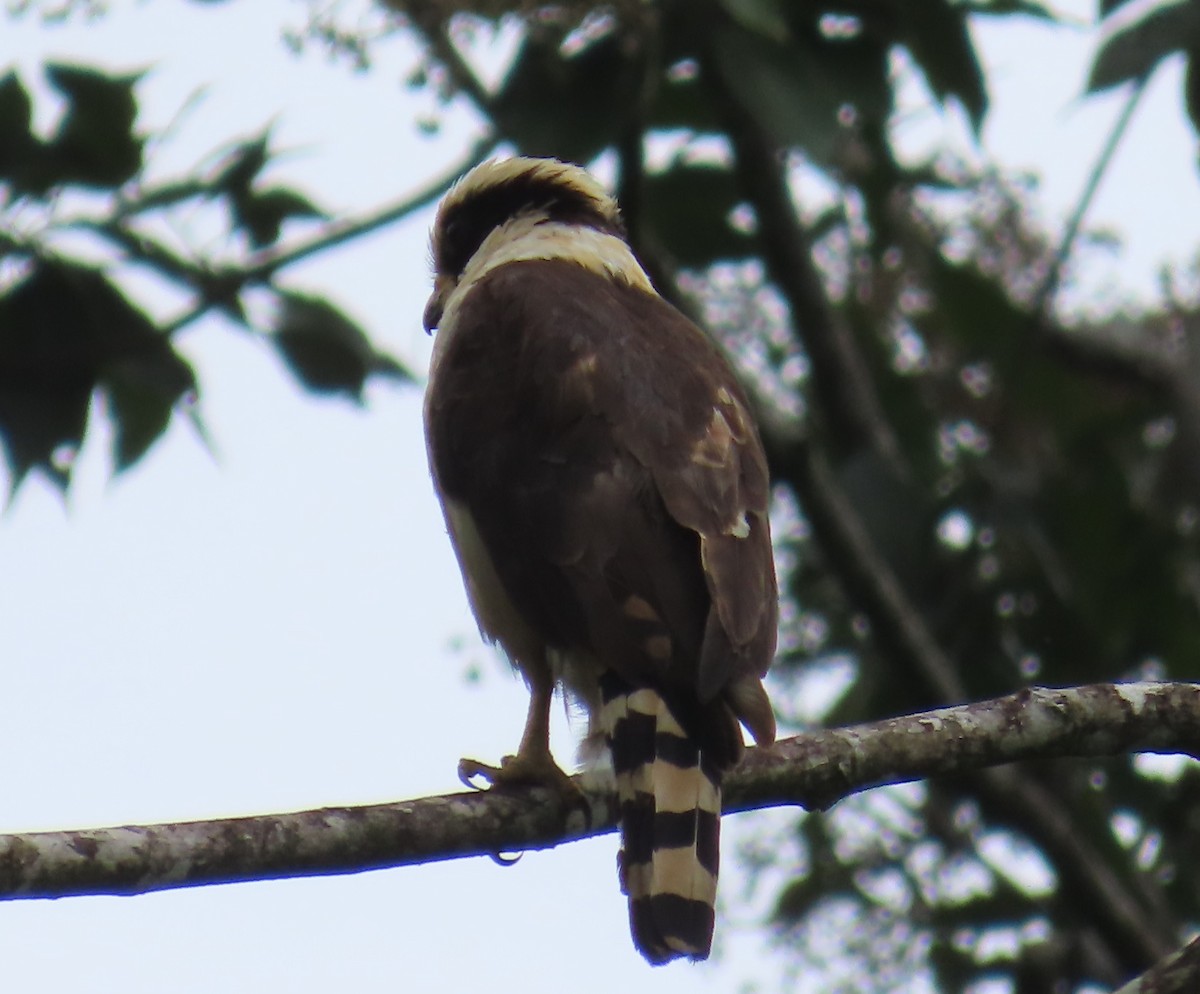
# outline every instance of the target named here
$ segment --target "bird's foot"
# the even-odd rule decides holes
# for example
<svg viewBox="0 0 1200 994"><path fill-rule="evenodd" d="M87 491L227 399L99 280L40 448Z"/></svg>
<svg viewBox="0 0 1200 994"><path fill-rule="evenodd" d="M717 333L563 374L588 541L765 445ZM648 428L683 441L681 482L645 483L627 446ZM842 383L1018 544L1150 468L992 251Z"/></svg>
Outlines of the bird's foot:
<svg viewBox="0 0 1200 994"><path fill-rule="evenodd" d="M472 789L483 789L475 780L485 780L488 787L502 790L513 787L539 786L549 788L561 798L567 809L579 809L590 825L591 819L591 804L577 782L559 767L549 752L533 752L503 757L498 767L467 758L459 760L458 775L461 782Z"/></svg>
<svg viewBox="0 0 1200 994"><path fill-rule="evenodd" d="M476 778L486 781L489 787L530 786L548 786L564 793L579 793L578 789L570 778L557 764L548 751L539 753L520 753L503 757L499 766L488 765L476 760L465 758L458 763L458 777L467 787L477 787Z"/></svg>

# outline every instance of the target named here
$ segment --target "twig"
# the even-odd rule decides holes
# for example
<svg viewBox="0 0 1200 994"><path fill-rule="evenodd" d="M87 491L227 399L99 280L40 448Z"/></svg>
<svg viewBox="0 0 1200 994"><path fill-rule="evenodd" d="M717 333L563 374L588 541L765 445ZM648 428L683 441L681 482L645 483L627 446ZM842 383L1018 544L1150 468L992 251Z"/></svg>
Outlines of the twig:
<svg viewBox="0 0 1200 994"><path fill-rule="evenodd" d="M492 98L474 71L458 51L448 33L449 18L456 12L438 8L432 4L421 3L411 5L406 14L413 28L424 40L429 50L445 69L454 85L473 102L480 113L487 117L491 116Z"/></svg>
<svg viewBox="0 0 1200 994"><path fill-rule="evenodd" d="M335 222L313 237L288 248L270 248L252 256L242 269L226 269L226 274L237 283L237 288L267 281L282 268L403 219L414 211L434 201L464 172L487 156L497 143L496 136L488 134L473 145L463 159L416 192L363 218ZM162 333L169 336L207 313L217 302L206 297L161 327Z"/></svg>
<svg viewBox="0 0 1200 994"><path fill-rule="evenodd" d="M456 179L487 156L499 141L494 134L489 133L474 143L463 158L415 193L364 218L336 223L308 241L284 250L269 249L251 258L245 270L248 281L259 281L272 275L277 271L300 260L376 230L402 219L414 211L438 199Z"/></svg>
<svg viewBox="0 0 1200 994"><path fill-rule="evenodd" d="M1076 206L1069 219L1044 281L1035 294L1031 311L1033 315L1040 316L1051 302L1059 286L1064 267L1086 214L1147 86L1149 75L1145 74L1136 80L1100 154L1093 166Z"/></svg>

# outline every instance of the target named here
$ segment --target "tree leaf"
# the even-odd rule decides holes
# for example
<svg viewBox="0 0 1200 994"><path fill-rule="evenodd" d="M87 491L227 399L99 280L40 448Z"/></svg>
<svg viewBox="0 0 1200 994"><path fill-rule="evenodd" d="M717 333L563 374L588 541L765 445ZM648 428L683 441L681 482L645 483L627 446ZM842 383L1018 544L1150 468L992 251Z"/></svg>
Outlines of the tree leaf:
<svg viewBox="0 0 1200 994"><path fill-rule="evenodd" d="M0 298L0 433L14 478L14 489L31 469L41 469L62 488L69 484L70 462L61 458L61 450L74 451L83 440L90 397L102 377L115 369L137 369L145 379L152 373L161 377L156 388L174 398L191 383L190 372L146 316L97 270L68 260L40 260L28 277ZM117 459L122 468L145 449L147 428L135 424L133 434L143 441L123 447ZM118 435L125 431L117 411Z"/></svg>
<svg viewBox="0 0 1200 994"><path fill-rule="evenodd" d="M742 200L735 176L728 168L712 165L678 165L667 171L646 176L644 201L645 220L656 236L681 266L704 267L718 260L744 258L754 252L757 241L752 233L738 230L730 224L730 215Z"/></svg>
<svg viewBox="0 0 1200 994"><path fill-rule="evenodd" d="M237 223L247 232L254 247L260 248L273 244L278 240L283 222L289 219L302 217L323 218L326 214L300 193L284 187L274 187L264 191L247 190L233 196L234 215Z"/></svg>
<svg viewBox="0 0 1200 994"><path fill-rule="evenodd" d="M249 190L250 186L269 160L269 132L265 132L256 138L237 144L227 156L212 183L214 189L236 196Z"/></svg>
<svg viewBox="0 0 1200 994"><path fill-rule="evenodd" d="M697 133L721 131L721 124L716 107L698 74L691 78L674 78L668 73L657 89L647 117L647 124L650 129L684 129Z"/></svg>
<svg viewBox="0 0 1200 994"><path fill-rule="evenodd" d="M31 131L32 104L28 93L13 71L0 78L0 178L11 182L14 188L20 189L23 185L22 178L34 158L40 151L38 141Z"/></svg>
<svg viewBox="0 0 1200 994"><path fill-rule="evenodd" d="M1027 16L1057 24L1061 20L1051 8L1031 0L975 0L959 5L965 13L974 15L991 16Z"/></svg>
<svg viewBox="0 0 1200 994"><path fill-rule="evenodd" d="M1179 50L1200 45L1200 11L1195 3L1175 3L1152 8L1144 17L1108 38L1102 46L1093 63L1085 92L1094 93L1149 75L1162 60Z"/></svg>
<svg viewBox="0 0 1200 994"><path fill-rule="evenodd" d="M719 109L703 79L702 61L697 54L709 46L703 33L706 27L694 17L694 8L684 5L666 4L660 6L661 24L659 35L661 75L657 86L650 88L651 103L645 109L644 128L685 129L696 133L719 132L724 126Z"/></svg>
<svg viewBox="0 0 1200 994"><path fill-rule="evenodd" d="M616 138L635 106L639 78L615 31L588 44L580 50L564 54L562 46L567 34L560 28L529 30L508 75L489 109L496 124L524 155L552 155L579 162L588 162Z"/></svg>
<svg viewBox="0 0 1200 994"><path fill-rule="evenodd" d="M359 399L367 376L373 373L409 381L413 377L400 363L376 350L361 327L325 299L286 291L281 296L281 304L275 331L272 339L290 369L309 390L318 393L342 393Z"/></svg>
<svg viewBox="0 0 1200 994"><path fill-rule="evenodd" d="M958 265L950 263L939 253L933 253L929 259L930 268L929 281L936 300L936 307L917 322L923 327L935 323L940 326L942 333L961 343L970 357L986 355L997 361L1005 361L1011 350L1021 347L1023 331L1029 326L1029 316L1012 299L1002 286L982 273L972 265Z"/></svg>
<svg viewBox="0 0 1200 994"><path fill-rule="evenodd" d="M903 43L921 68L935 95L943 102L952 96L958 99L966 109L976 133L980 130L987 109L988 101L983 75L968 31L966 10L943 0L925 0L905 5L902 36Z"/></svg>
<svg viewBox="0 0 1200 994"><path fill-rule="evenodd" d="M930 945L929 960L934 974L937 991L965 991L972 980L978 977L979 967L974 958L969 952L958 948L945 938L940 936Z"/></svg>
<svg viewBox="0 0 1200 994"><path fill-rule="evenodd" d="M814 31L794 32L787 44L780 43L733 22L712 35L715 66L743 108L783 146L802 147L816 162L833 165L844 130L838 118L843 108L850 104L864 120L878 125L886 120L892 102L887 73L887 47L866 34L829 41Z"/></svg>
<svg viewBox="0 0 1200 994"><path fill-rule="evenodd" d="M791 39L792 31L788 17L779 0L720 0L720 4L734 21L750 31L780 44L785 44Z"/></svg>
<svg viewBox="0 0 1200 994"><path fill-rule="evenodd" d="M142 74L111 76L90 68L52 63L45 69L50 82L68 100L68 108L56 134L47 145L48 171L43 180L50 179L53 185L68 183L104 188L117 188L133 177L141 169L143 142L133 131L138 107L133 89Z"/></svg>
<svg viewBox="0 0 1200 994"><path fill-rule="evenodd" d="M121 356L102 369L101 382L109 401L111 418L115 427L114 450L114 465L117 472L124 471L142 458L151 446L165 431L178 401L186 394L194 394L196 387L195 375L190 365L171 348L168 339L160 336L156 339L160 346Z"/></svg>
<svg viewBox="0 0 1200 994"><path fill-rule="evenodd" d="M1099 11L1101 18L1106 18L1123 6L1129 2L1129 0L1100 0Z"/></svg>
<svg viewBox="0 0 1200 994"><path fill-rule="evenodd" d="M1186 110L1196 133L1200 136L1200 46L1189 51L1184 90Z"/></svg>

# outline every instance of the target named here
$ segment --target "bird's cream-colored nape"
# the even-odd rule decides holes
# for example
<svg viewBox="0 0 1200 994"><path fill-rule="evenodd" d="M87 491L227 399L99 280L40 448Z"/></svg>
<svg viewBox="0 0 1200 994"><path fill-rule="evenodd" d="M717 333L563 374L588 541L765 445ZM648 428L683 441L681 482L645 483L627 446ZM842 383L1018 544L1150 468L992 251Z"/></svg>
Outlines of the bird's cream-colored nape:
<svg viewBox="0 0 1200 994"><path fill-rule="evenodd" d="M576 165L551 158L514 157L488 160L473 168L454 183L441 202L432 235L437 239L442 219L456 212L466 203L496 189L516 187L556 189L572 196L585 204L596 214L615 226L620 225L620 212L616 201L590 173Z"/></svg>
<svg viewBox="0 0 1200 994"><path fill-rule="evenodd" d="M606 277L653 292L651 282L629 248L617 203L585 169L556 159L519 158L490 160L475 167L452 186L439 208L431 235L431 255L434 272L434 290L425 313L425 327L430 330L445 321L471 284L506 263L543 259L567 259Z"/></svg>

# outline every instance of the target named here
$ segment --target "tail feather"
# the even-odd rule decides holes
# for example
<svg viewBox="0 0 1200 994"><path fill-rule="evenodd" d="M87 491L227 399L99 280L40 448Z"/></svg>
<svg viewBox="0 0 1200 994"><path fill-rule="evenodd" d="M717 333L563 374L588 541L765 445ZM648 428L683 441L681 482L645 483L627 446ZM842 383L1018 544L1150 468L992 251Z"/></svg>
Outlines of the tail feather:
<svg viewBox="0 0 1200 994"><path fill-rule="evenodd" d="M719 857L720 772L704 762L699 750L656 691L646 688L632 689L610 673L602 683L601 725L612 752L621 814L622 851L620 857L621 884L629 900L631 929L635 945L651 963L663 963L682 957L705 959L711 948Z"/></svg>

